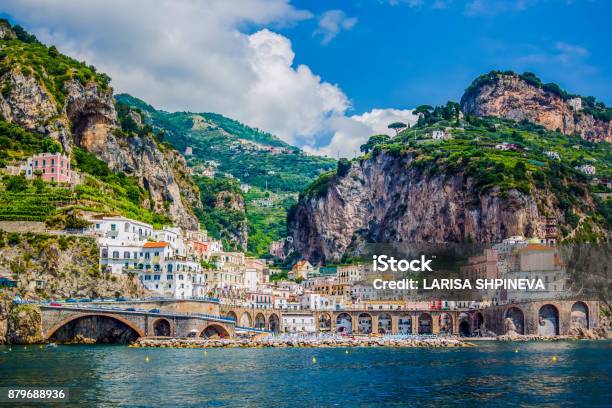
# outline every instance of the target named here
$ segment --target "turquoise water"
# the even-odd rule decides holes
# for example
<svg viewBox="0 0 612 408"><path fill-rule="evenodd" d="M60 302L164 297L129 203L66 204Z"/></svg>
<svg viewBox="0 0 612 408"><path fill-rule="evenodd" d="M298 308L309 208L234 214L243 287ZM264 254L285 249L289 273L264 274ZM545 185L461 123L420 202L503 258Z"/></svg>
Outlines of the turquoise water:
<svg viewBox="0 0 612 408"><path fill-rule="evenodd" d="M579 341L575 342L501 343L481 341L475 349L396 349L368 348L348 349L209 349L206 354L202 349L132 349L125 346L60 346L54 349L16 346L9 353L7 347L0 347L0 386L70 386L71 406L115 406L214 407L341 406L345 407L442 406L570 406L612 406L612 342Z"/></svg>

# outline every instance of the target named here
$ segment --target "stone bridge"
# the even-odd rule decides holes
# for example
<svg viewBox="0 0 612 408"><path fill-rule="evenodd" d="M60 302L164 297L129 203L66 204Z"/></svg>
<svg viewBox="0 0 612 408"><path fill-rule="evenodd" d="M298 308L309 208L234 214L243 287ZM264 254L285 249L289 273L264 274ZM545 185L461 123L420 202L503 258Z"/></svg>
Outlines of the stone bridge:
<svg viewBox="0 0 612 408"><path fill-rule="evenodd" d="M139 337L154 336L195 337L233 337L235 333L235 322L226 318L204 315L159 311L159 313L141 310L130 310L92 305L84 306L80 305L76 306L65 305L57 306L41 305L41 323L43 340L69 340L77 334L87 337L109 340L132 341Z"/></svg>
<svg viewBox="0 0 612 408"><path fill-rule="evenodd" d="M258 329L266 330L277 333L282 331L282 312L279 310L269 309L251 308L240 306L225 305L223 303L220 307L220 314L225 317L232 319L236 322L236 326L241 327L252 327Z"/></svg>
<svg viewBox="0 0 612 408"><path fill-rule="evenodd" d="M460 326L459 317L460 311L440 310L425 310L421 311L413 310L337 310L333 311L318 311L314 314L317 331L326 332L333 332L351 334L370 334L374 333L383 334L459 334ZM467 328L466 335L471 331Z"/></svg>
<svg viewBox="0 0 612 408"><path fill-rule="evenodd" d="M553 301L531 301L490 307L478 312L487 329L497 334L505 334L512 330L519 334L548 336L561 335L568 335L573 328L593 329L599 325L599 302L595 301L569 300L557 300Z"/></svg>

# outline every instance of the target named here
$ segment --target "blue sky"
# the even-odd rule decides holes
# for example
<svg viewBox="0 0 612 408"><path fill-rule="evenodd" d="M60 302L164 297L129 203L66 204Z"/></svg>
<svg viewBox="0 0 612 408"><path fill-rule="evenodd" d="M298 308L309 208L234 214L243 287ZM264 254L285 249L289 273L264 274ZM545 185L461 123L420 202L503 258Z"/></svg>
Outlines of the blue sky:
<svg viewBox="0 0 612 408"><path fill-rule="evenodd" d="M478 75L494 69L524 71L533 71L546 82L556 82L568 91L588 95L612 104L612 31L611 26L612 2L606 1L487 1L483 9L468 9L470 2L457 0L445 2L426 1L411 7L408 1L393 5L384 1L354 1L330 0L325 2L295 1L296 5L320 14L329 9L342 9L348 17L356 17L357 21L352 28L341 32L326 45L321 45L320 38L312 35L317 21L313 19L280 31L292 40L298 63L304 62L328 81L339 84L353 102L356 112L361 113L375 106L392 106L400 108L410 108L422 103L441 104L448 100L458 100L466 86Z"/></svg>
<svg viewBox="0 0 612 408"><path fill-rule="evenodd" d="M594 96L612 106L612 31L609 20L612 13L612 1L604 0L184 0L90 0L78 3L71 0L4 0L0 5L0 14L25 27L45 43L56 45L60 51L91 64L110 75L115 92L128 92L159 108L172 111L217 112L276 135L317 155L352 156L370 135L390 132L386 125L395 121L413 122L412 109L421 104L435 105L458 99L474 77L494 69L535 72L544 82L556 82L569 92Z"/></svg>

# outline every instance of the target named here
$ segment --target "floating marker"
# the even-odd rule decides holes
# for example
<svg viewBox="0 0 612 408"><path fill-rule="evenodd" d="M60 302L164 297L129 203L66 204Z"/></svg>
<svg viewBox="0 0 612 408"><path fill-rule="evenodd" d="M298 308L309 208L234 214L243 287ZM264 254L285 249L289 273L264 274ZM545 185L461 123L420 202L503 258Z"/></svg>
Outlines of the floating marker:
<svg viewBox="0 0 612 408"><path fill-rule="evenodd" d="M9 347L8 351L10 351L8 352L12 351L12 348Z"/></svg>
<svg viewBox="0 0 612 408"><path fill-rule="evenodd" d="M553 361L551 362L557 362L557 356L553 356L551 360Z"/></svg>
<svg viewBox="0 0 612 408"><path fill-rule="evenodd" d="M148 356L146 356L145 361L145 362L149 362L150 360Z"/></svg>
<svg viewBox="0 0 612 408"><path fill-rule="evenodd" d="M349 351L347 350L345 350L345 354L349 354Z"/></svg>
<svg viewBox="0 0 612 408"><path fill-rule="evenodd" d="M317 362L317 361L316 357L312 357L312 362L313 364Z"/></svg>
<svg viewBox="0 0 612 408"><path fill-rule="evenodd" d="M207 352L205 349L204 354L206 356L207 356Z"/></svg>
<svg viewBox="0 0 612 408"><path fill-rule="evenodd" d="M42 349L44 347L41 345L40 344L39 349Z"/></svg>
<svg viewBox="0 0 612 408"><path fill-rule="evenodd" d="M519 350L517 347L515 350L515 353L518 353L519 351Z"/></svg>

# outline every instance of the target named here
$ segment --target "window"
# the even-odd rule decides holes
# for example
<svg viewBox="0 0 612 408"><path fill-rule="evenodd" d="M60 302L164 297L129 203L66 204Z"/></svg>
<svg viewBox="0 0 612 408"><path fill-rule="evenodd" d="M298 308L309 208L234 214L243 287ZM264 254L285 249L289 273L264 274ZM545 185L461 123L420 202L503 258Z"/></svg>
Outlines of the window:
<svg viewBox="0 0 612 408"><path fill-rule="evenodd" d="M167 280L171 281L172 279L173 281L173 275L169 274L167 276Z"/></svg>
<svg viewBox="0 0 612 408"><path fill-rule="evenodd" d="M149 275L145 275L144 278L144 280L151 280L151 276Z"/></svg>
<svg viewBox="0 0 612 408"><path fill-rule="evenodd" d="M44 158L42 161L42 165L45 166L46 165L46 161Z"/></svg>
<svg viewBox="0 0 612 408"><path fill-rule="evenodd" d="M116 231L116 224L111 224L111 231Z"/></svg>
<svg viewBox="0 0 612 408"><path fill-rule="evenodd" d="M154 280L155 280L159 281L161 276L159 275L154 275Z"/></svg>
<svg viewBox="0 0 612 408"><path fill-rule="evenodd" d="M96 224L96 229L100 229L100 224Z"/></svg>
<svg viewBox="0 0 612 408"><path fill-rule="evenodd" d="M182 274L179 275L179 280L184 280L184 275Z"/></svg>
<svg viewBox="0 0 612 408"><path fill-rule="evenodd" d="M125 253L124 251L124 257L125 259L129 259L130 257L130 252L126 251Z"/></svg>
<svg viewBox="0 0 612 408"><path fill-rule="evenodd" d="M118 259L119 257L119 251L113 251L113 257L114 259Z"/></svg>

